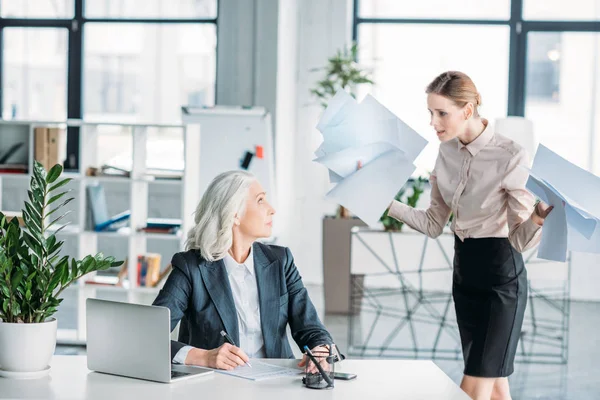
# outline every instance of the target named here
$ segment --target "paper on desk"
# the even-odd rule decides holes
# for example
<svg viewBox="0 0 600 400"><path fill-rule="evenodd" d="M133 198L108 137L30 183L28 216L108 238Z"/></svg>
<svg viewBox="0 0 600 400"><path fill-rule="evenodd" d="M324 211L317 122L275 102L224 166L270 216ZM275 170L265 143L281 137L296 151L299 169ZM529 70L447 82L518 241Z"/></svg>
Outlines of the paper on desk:
<svg viewBox="0 0 600 400"><path fill-rule="evenodd" d="M337 185L325 196L347 208L370 226L376 225L384 211L415 170L414 161L428 142L370 95L360 103L342 90L330 101L317 126L323 136L324 141L315 152L317 162L328 168L331 183ZM359 160L362 164L360 171L356 171Z"/></svg>
<svg viewBox="0 0 600 400"><path fill-rule="evenodd" d="M565 261L567 251L575 251L600 253L600 208L595 196L600 195L600 178L570 163L541 144L536 154L527 184L527 188L545 202L555 207L546 219L542 233L542 237L537 257L558 261Z"/></svg>
<svg viewBox="0 0 600 400"><path fill-rule="evenodd" d="M251 359L250 363L253 367L248 367L247 365L239 366L234 369L229 371L225 370L209 368L215 371L215 372L232 376L256 381L288 376L294 376L302 373L302 370L294 368L290 368L267 363L256 359Z"/></svg>

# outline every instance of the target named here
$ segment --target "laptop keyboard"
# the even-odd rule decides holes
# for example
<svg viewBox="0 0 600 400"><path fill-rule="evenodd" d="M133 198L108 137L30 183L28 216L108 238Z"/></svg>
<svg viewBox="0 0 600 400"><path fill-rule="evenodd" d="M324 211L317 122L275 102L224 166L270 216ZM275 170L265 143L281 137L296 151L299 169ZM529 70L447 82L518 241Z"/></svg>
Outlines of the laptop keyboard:
<svg viewBox="0 0 600 400"><path fill-rule="evenodd" d="M172 379L184 376L190 375L190 373L175 371L171 371L171 379Z"/></svg>

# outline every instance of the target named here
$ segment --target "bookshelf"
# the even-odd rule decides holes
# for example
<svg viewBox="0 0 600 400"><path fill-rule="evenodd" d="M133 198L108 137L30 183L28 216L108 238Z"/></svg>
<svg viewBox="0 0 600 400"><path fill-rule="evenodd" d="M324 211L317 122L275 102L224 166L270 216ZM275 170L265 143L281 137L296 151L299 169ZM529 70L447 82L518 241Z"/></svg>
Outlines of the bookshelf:
<svg viewBox="0 0 600 400"><path fill-rule="evenodd" d="M165 268L173 253L184 249L185 235L193 223L193 213L199 199L199 186L197 176L199 169L200 127L196 124L153 124L110 122L88 122L80 120L60 121L0 121L0 153L6 151L19 141L23 143L15 155L15 163L23 163L28 167L25 173L0 173L0 211L20 211L27 196L27 189L31 175L35 151L35 127L59 128L64 133L68 127L79 127L80 142L79 153L80 167L79 171L65 171L62 175L73 179L67 187L73 191L69 194L76 199L68 204L64 211L72 211L65 219L70 224L56 236L65 242L62 253L79 258L101 251L122 260L125 256L129 261L127 276L129 283L127 287L86 284L90 276L83 277L65 291L65 299L56 317L59 322L58 343L85 343L86 333L85 302L88 297L99 297L139 303L150 303L159 291L158 287L137 287L137 255L153 252L158 248L163 248L160 267ZM115 202L116 212L110 211L111 215L128 208L131 212L127 228L112 232L97 232L91 229L88 222L89 214L87 194L87 186L100 184L113 191L107 194L108 209ZM148 149L160 148L161 132L171 132L182 141L183 171L181 179L153 179L149 174ZM119 151L131 158L130 176L87 176L88 167L99 167L105 160L99 159L101 143L105 146L107 141L100 138L108 131L115 136L120 132L127 137L128 145ZM176 210L167 217L181 219L181 226L177 234L138 231L154 213L168 212L170 208ZM64 140L59 146L59 160L64 160L65 146ZM61 317L75 322L66 327L61 327ZM112 255L106 248L122 249Z"/></svg>

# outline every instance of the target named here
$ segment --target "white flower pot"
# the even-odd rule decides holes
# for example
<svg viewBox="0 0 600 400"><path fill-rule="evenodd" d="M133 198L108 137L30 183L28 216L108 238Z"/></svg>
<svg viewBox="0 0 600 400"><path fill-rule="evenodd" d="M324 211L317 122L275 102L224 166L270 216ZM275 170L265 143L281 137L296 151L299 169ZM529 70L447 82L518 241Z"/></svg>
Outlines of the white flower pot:
<svg viewBox="0 0 600 400"><path fill-rule="evenodd" d="M0 322L0 369L4 371L15 372L38 372L47 369L56 346L57 322L56 318L51 318L43 323L12 323Z"/></svg>

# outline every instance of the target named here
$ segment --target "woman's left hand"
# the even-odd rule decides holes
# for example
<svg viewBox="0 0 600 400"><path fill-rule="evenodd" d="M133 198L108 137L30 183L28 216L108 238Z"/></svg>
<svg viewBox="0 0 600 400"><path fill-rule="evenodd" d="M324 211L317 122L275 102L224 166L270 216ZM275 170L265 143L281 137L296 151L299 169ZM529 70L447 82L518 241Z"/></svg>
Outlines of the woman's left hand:
<svg viewBox="0 0 600 400"><path fill-rule="evenodd" d="M547 217L554 207L555 206L550 206L543 202L544 201L539 201L535 207L531 217L532 219L537 225L542 226L546 217Z"/></svg>
<svg viewBox="0 0 600 400"><path fill-rule="evenodd" d="M330 353L329 352L329 350L327 346L321 345L322 346L317 346L312 349L311 348L311 353L316 354ZM298 363L298 367L303 368L305 367L308 361L308 356L304 353L302 360ZM318 372L316 367L311 363L310 367L308 372L312 373L316 373ZM321 357L317 357L320 361L320 365L321 363L323 367L325 363L325 358Z"/></svg>

